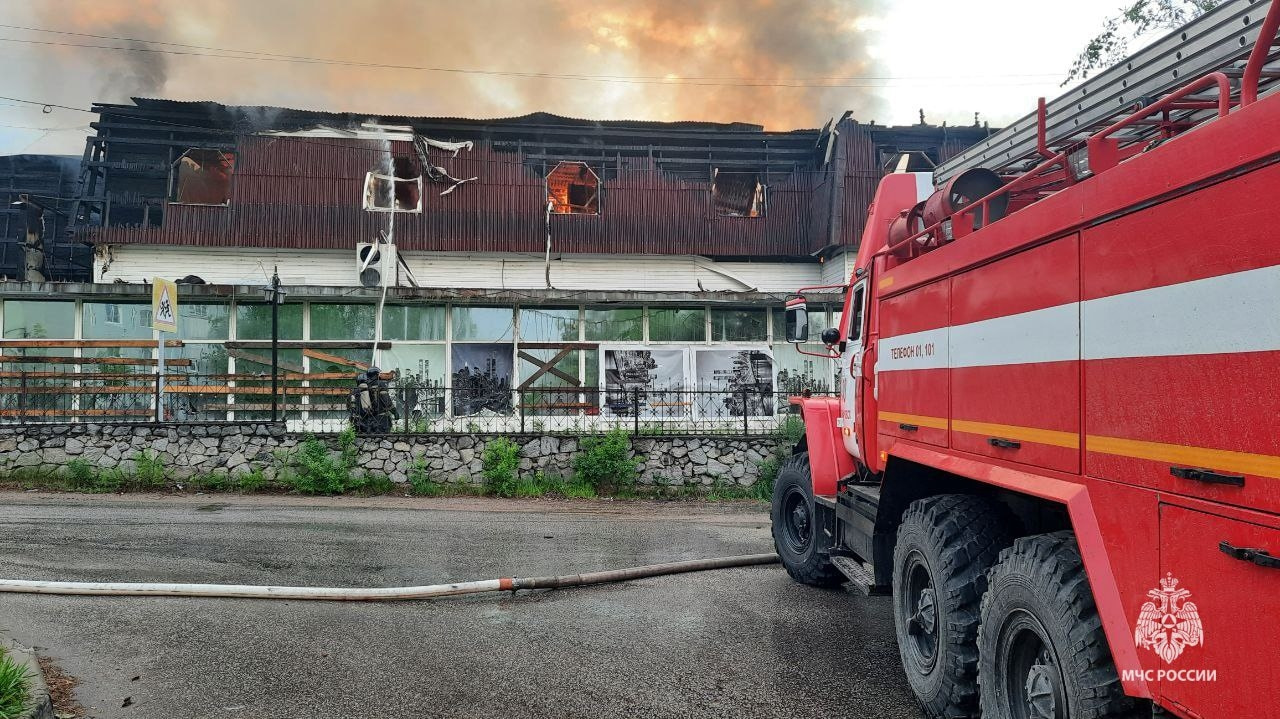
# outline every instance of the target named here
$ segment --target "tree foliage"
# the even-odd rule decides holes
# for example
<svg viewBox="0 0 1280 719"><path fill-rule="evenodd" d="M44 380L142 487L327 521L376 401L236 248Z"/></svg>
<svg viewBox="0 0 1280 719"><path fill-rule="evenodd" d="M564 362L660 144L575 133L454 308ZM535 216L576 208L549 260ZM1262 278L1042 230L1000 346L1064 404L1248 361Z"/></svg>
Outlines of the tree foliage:
<svg viewBox="0 0 1280 719"><path fill-rule="evenodd" d="M1106 19L1101 32L1089 40L1072 65L1064 84L1076 79L1085 79L1095 70L1108 68L1128 55L1129 42L1150 32L1177 28L1218 5L1221 0L1135 0L1122 8L1119 15Z"/></svg>

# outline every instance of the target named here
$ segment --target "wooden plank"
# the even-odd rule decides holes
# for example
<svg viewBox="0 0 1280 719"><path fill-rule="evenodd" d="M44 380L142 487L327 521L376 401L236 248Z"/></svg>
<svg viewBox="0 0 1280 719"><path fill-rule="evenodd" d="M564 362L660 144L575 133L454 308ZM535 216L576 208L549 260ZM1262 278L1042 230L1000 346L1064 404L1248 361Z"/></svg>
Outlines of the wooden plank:
<svg viewBox="0 0 1280 719"><path fill-rule="evenodd" d="M278 344L278 349L372 349L375 343L371 340L365 341L325 340L281 340ZM223 343L229 349L271 349L271 340L236 340ZM392 343L388 341L380 341L376 343L378 349L390 349Z"/></svg>
<svg viewBox="0 0 1280 719"><path fill-rule="evenodd" d="M575 376L571 376L555 367L555 365L573 351L573 347L564 347L548 361L544 361L523 351L518 351L518 357L538 366L537 370L524 382L517 389L524 390L530 387L532 383L548 372L568 383L574 389L582 384Z"/></svg>
<svg viewBox="0 0 1280 719"><path fill-rule="evenodd" d="M568 348L578 350L594 350L599 348L599 342L529 342L521 341L519 344L521 349L555 349Z"/></svg>
<svg viewBox="0 0 1280 719"><path fill-rule="evenodd" d="M135 416L148 417L154 414L153 410L148 408L138 409L81 409L77 410L67 409L29 409L25 410L7 409L0 409L0 417L31 417L54 416Z"/></svg>
<svg viewBox="0 0 1280 719"><path fill-rule="evenodd" d="M34 356L0 355L0 363L65 364L143 366L154 367L157 363L157 359L141 358L122 358L112 357L80 358L68 356ZM178 359L166 359L165 367L191 367L193 360L180 358ZM154 342L150 346L155 347Z"/></svg>
<svg viewBox="0 0 1280 719"><path fill-rule="evenodd" d="M74 386L34 387L28 386L25 391L19 386L0 386L0 392L33 395L87 395L110 394L132 395L141 394L154 394L155 390L154 384L146 385L113 385L72 387ZM208 394L271 395L270 386L256 387L232 387L224 385L206 385L166 384L165 394ZM344 396L350 394L350 389L345 387L313 387L307 388L289 387L288 396L317 396L321 395Z"/></svg>
<svg viewBox="0 0 1280 719"><path fill-rule="evenodd" d="M0 378L18 379L23 377L31 379L65 379L71 381L87 381L111 379L136 379L154 382L154 374L144 373L109 372L69 372L47 371L0 371ZM166 383L178 383L187 381L187 377L183 375L166 375Z"/></svg>
<svg viewBox="0 0 1280 719"><path fill-rule="evenodd" d="M361 370L367 370L370 365L314 349L303 349L304 356L339 365L346 366Z"/></svg>
<svg viewBox="0 0 1280 719"><path fill-rule="evenodd" d="M271 358L267 356L250 353L243 350L230 347L228 342L227 352L229 356L263 365L269 367L271 366ZM284 361L279 361L278 365L280 369L300 373L304 372L304 368L300 365Z"/></svg>
<svg viewBox="0 0 1280 719"><path fill-rule="evenodd" d="M292 382L329 380L354 380L354 374L347 372L314 372L310 373L298 372L281 372L279 376L280 380ZM231 381L250 381L257 382L261 381L270 382L271 374L241 373L234 374L201 374L197 377L211 379L219 379ZM379 377L386 380L393 380L396 376L396 372L382 372Z"/></svg>
<svg viewBox="0 0 1280 719"><path fill-rule="evenodd" d="M199 411L271 411L272 405L265 403L248 403L244 404L217 404L203 405L199 407ZM299 404L278 405L280 411L346 411L348 407L344 404Z"/></svg>
<svg viewBox="0 0 1280 719"><path fill-rule="evenodd" d="M166 389L166 393L183 394L223 394L246 395L271 395L271 387L232 387L220 385L184 385ZM347 396L351 390L344 387L322 387L302 388L290 387L289 396L317 396L321 395L336 396Z"/></svg>
<svg viewBox="0 0 1280 719"><path fill-rule="evenodd" d="M40 339L6 339L0 341L0 348L153 348L157 346L157 341L144 339L136 340L123 339L111 340L62 340ZM184 347L183 340L165 340L165 347Z"/></svg>

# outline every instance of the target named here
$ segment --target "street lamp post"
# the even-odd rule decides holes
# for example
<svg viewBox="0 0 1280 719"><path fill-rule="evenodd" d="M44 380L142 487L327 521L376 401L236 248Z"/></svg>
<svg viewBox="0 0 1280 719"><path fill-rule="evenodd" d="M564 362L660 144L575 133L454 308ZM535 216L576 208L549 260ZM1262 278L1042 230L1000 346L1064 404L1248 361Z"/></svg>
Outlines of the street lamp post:
<svg viewBox="0 0 1280 719"><path fill-rule="evenodd" d="M271 417L273 423L279 421L278 402L279 391L278 387L279 375L278 368L279 332L279 307L287 293L280 288L280 279L278 275L278 266L273 271L271 286L262 289L270 299L272 307L271 324L272 339L271 352Z"/></svg>

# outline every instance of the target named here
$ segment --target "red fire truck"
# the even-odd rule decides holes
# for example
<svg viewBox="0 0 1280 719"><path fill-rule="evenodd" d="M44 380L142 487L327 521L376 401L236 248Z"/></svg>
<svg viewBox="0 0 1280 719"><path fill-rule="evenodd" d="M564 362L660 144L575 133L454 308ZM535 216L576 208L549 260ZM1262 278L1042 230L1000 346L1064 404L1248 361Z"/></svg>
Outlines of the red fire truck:
<svg viewBox="0 0 1280 719"><path fill-rule="evenodd" d="M795 397L806 432L777 478L772 510L773 537L785 567L800 582L829 586L852 582L869 593L890 593L900 652L909 683L928 716L1042 719L1168 715L1212 719L1280 716L1280 93L1272 93L1280 1L1225 0L1212 11L928 173L894 172L880 182L846 291L841 323L820 337L840 373L840 397ZM786 303L788 340L808 341L803 290Z"/></svg>

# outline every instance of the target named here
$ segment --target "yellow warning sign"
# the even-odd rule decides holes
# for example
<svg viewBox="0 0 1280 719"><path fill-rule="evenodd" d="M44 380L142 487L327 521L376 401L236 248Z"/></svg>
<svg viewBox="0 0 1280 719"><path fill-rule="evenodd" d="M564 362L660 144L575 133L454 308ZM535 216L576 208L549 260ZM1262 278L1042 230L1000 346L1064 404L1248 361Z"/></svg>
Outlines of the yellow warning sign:
<svg viewBox="0 0 1280 719"><path fill-rule="evenodd" d="M176 282L155 277L152 283L153 291L152 314L152 328L164 332L177 333L178 300Z"/></svg>

